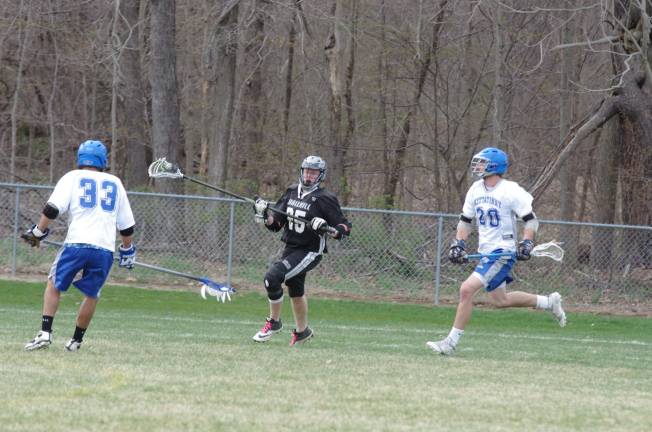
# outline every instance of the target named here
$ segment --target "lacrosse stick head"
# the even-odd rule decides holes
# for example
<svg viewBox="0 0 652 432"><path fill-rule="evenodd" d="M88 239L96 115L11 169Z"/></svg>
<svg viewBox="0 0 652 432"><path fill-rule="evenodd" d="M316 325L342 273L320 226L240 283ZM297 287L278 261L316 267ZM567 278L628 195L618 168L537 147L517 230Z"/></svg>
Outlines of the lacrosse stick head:
<svg viewBox="0 0 652 432"><path fill-rule="evenodd" d="M552 259L556 261L561 262L563 259L565 251L561 247L559 243L554 240L549 242L540 244L535 246L531 251L531 255L538 257L544 256Z"/></svg>
<svg viewBox="0 0 652 432"><path fill-rule="evenodd" d="M183 174L180 169L176 164L167 161L165 157L158 159L151 163L148 169L148 173L150 177L155 178L182 178Z"/></svg>
<svg viewBox="0 0 652 432"><path fill-rule="evenodd" d="M205 278L199 278L203 284L200 292L201 296L205 301L207 298L207 296L215 297L218 302L224 303L231 300L230 294L235 293L235 290L231 287L224 285L218 283L209 279Z"/></svg>

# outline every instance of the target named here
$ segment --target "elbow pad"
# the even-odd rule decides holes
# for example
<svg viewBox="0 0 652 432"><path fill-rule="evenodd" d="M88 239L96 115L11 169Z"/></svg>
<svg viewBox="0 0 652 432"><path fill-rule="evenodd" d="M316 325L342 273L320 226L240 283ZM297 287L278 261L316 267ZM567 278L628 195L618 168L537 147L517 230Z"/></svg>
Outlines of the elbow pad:
<svg viewBox="0 0 652 432"><path fill-rule="evenodd" d="M119 231L121 235L126 237L129 236L133 235L134 231L134 226L132 226L130 227Z"/></svg>
<svg viewBox="0 0 652 432"><path fill-rule="evenodd" d="M532 230L535 234L538 230L539 226L539 222L535 214L533 212L521 217L524 222L524 229Z"/></svg>
<svg viewBox="0 0 652 432"><path fill-rule="evenodd" d="M59 213L59 210L53 205L47 202L42 212L44 216L46 216L48 219L53 220L57 218Z"/></svg>

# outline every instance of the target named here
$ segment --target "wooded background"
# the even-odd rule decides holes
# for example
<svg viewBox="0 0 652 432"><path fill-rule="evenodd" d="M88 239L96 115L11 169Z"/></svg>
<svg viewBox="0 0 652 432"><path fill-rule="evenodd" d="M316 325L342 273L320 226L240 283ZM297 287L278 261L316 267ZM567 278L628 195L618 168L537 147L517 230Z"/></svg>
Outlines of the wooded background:
<svg viewBox="0 0 652 432"><path fill-rule="evenodd" d="M641 225L652 225L652 49L650 45L651 0L472 0L5 0L0 3L0 181L52 184L75 164L75 150L84 139L101 139L110 149L110 171L122 177L128 189L186 193L196 191L190 183L148 180L146 169L152 159L164 156L180 163L185 172L240 193L275 198L289 183L297 181L301 159L315 153L328 160L328 187L337 193L344 205L458 213L471 179L468 169L471 156L485 146L498 146L510 154L511 166L507 175L532 191L540 218Z"/></svg>

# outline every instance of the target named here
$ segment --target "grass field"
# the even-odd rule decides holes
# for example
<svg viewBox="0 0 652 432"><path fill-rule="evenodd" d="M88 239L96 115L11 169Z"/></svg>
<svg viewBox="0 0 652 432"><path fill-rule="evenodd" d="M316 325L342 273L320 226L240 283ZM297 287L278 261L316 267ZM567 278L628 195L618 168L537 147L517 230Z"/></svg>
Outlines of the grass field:
<svg viewBox="0 0 652 432"><path fill-rule="evenodd" d="M236 295L228 305L201 299L197 293L148 290L108 285L80 353L65 353L62 345L71 337L80 296L74 289L64 296L54 324L54 343L49 350L27 353L22 347L39 329L43 284L0 281L0 431L66 430L169 431L264 431L301 430L398 431L402 430L463 431L652 431L652 319L569 313L569 325L561 330L549 314L523 310L477 310L455 358L443 358L426 349L425 342L446 335L455 311L451 308L311 299L311 323L317 337L297 350L288 347L292 318L286 301L285 330L265 345L255 344L250 338L263 322L267 308L266 297L256 294Z"/></svg>

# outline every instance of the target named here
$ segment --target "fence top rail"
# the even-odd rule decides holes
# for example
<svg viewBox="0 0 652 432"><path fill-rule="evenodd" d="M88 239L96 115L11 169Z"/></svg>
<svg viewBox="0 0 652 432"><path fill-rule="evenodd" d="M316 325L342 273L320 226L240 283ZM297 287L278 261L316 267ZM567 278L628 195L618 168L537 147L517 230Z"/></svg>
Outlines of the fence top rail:
<svg viewBox="0 0 652 432"><path fill-rule="evenodd" d="M342 207L344 211L363 213L390 214L408 216L420 216L438 218L458 218L457 214L433 212L421 212L397 210L376 209L351 207ZM229 197L216 197L196 195L171 194L151 192L146 192L128 191L128 195L137 196L160 197L168 198L191 199L196 200L240 203L245 204L245 201ZM630 229L652 231L652 226L636 225L611 224L573 221L550 220L541 219L543 224L595 227L617 229ZM51 185L42 185L22 183L14 183L0 182L0 187L5 188L9 188L18 190L23 189L34 189L51 190L55 187Z"/></svg>

